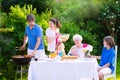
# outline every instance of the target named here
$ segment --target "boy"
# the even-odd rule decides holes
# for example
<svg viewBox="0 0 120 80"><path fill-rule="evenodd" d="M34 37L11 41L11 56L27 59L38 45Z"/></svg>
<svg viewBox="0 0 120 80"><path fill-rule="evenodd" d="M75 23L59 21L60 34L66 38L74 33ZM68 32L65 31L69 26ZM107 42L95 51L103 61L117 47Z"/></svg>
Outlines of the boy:
<svg viewBox="0 0 120 80"><path fill-rule="evenodd" d="M113 37L109 36L106 36L103 40L104 48L103 46L102 55L100 56L90 56L93 57L100 59L100 62L98 70L99 78L99 80L103 80L105 75L110 74L112 74L114 71L114 64L113 64L115 56L115 52L113 48L115 44L114 41Z"/></svg>

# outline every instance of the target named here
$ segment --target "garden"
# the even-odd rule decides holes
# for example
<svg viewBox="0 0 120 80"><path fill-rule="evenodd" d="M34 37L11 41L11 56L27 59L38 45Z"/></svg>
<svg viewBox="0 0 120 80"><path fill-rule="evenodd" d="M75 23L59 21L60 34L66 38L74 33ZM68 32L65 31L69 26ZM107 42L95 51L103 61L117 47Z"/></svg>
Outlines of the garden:
<svg viewBox="0 0 120 80"><path fill-rule="evenodd" d="M26 50L24 51L18 51L23 42L24 32L25 28L27 24L26 19L26 15L31 13L35 15L36 17L36 23L42 27L43 29L43 36L45 48L45 50L47 46L45 32L49 25L48 23L50 18L56 18L61 21L62 27L61 29L60 27L60 32L63 33L70 34L70 38L69 39L65 44L65 50L67 54L69 50L73 44L74 44L72 39L73 35L78 34L82 35L83 37L83 43L87 43L91 44L94 48L91 54L94 55L100 55L103 45L103 38L108 35L110 35L114 37L116 45L118 45L117 68L117 80L120 80L120 67L119 69L120 63L120 53L119 55L120 47L119 49L120 43L120 0L0 0L0 80L14 80L15 76L16 69L16 65L11 61L11 56L18 54L27 54ZM27 72L24 76L24 80L27 80ZM48 54L47 50L46 49L46 54Z"/></svg>

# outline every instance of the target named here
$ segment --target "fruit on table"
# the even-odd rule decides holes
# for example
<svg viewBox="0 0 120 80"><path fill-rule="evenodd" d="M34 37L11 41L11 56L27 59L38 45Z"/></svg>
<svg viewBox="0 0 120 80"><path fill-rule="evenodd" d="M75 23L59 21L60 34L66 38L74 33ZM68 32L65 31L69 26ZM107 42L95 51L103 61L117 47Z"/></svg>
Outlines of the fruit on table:
<svg viewBox="0 0 120 80"><path fill-rule="evenodd" d="M58 55L56 53L52 53L48 56L53 59L54 58Z"/></svg>

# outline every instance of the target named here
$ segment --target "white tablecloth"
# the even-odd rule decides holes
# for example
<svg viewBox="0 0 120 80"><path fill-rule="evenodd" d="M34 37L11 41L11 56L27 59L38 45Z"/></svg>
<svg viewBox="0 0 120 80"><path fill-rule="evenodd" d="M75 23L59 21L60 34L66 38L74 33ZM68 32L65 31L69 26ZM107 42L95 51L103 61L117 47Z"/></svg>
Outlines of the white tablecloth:
<svg viewBox="0 0 120 80"><path fill-rule="evenodd" d="M54 62L40 61L31 61L30 64L28 74L28 80L91 80L95 79L93 80L98 80L97 65L97 60L95 59L79 59L81 60L69 61L58 61Z"/></svg>

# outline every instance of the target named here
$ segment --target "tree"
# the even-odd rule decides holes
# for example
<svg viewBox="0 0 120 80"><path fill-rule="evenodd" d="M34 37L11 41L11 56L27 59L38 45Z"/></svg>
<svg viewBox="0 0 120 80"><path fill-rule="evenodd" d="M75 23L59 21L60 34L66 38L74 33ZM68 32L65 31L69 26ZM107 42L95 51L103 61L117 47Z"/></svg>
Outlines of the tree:
<svg viewBox="0 0 120 80"><path fill-rule="evenodd" d="M2 9L3 12L8 12L6 13L10 12L10 7L16 5L20 5L20 7L23 7L25 5L33 5L34 8L36 8L38 13L44 12L48 7L49 9L48 4L50 0L3 0L1 1Z"/></svg>
<svg viewBox="0 0 120 80"><path fill-rule="evenodd" d="M117 40L119 40L120 38L119 37L120 35L117 33L120 33L120 22L119 24L120 18L120 7L119 9L120 5L120 0L108 0L108 2L104 4L104 8L101 10L99 18L98 18L103 26L104 26L105 33L114 37L117 44Z"/></svg>

